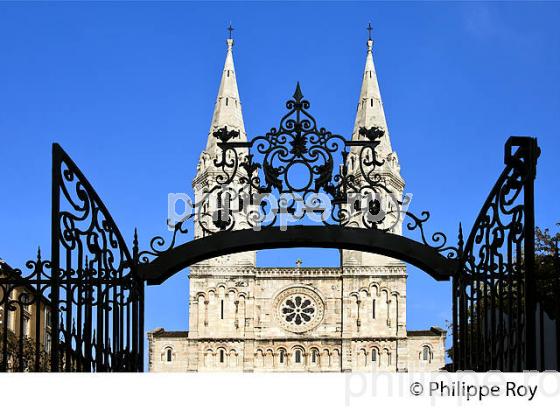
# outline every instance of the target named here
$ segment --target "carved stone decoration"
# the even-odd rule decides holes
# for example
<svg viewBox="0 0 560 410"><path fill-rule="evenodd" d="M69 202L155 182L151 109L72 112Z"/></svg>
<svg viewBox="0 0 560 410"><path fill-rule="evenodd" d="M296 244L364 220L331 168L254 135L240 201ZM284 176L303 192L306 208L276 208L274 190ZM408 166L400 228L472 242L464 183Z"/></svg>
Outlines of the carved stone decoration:
<svg viewBox="0 0 560 410"><path fill-rule="evenodd" d="M322 322L324 315L324 303L322 299L316 292L309 288L301 286L292 286L279 293L275 299L273 307L275 318L278 324L284 329L294 333L303 333L315 328Z"/></svg>

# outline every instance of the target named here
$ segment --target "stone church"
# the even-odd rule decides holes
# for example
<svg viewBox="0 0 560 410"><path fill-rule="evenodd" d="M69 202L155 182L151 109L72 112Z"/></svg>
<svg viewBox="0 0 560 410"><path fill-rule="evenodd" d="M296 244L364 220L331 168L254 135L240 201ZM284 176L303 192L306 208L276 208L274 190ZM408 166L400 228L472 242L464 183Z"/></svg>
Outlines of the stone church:
<svg viewBox="0 0 560 410"><path fill-rule="evenodd" d="M406 330L406 267L404 263L384 256L354 251L342 250L340 267L306 268L298 261L295 267L262 268L256 266L256 252L245 252L212 259L190 267L189 331L170 331L159 328L148 333L149 349L149 370L155 372L240 371L285 372L410 371L437 371L445 366L445 331L436 327L425 330ZM218 147L212 133L223 126L238 131L241 140L247 140L233 59L233 41L230 37L227 41L227 54L206 147L201 156L193 186L195 196L200 195L203 187L213 183L217 171L212 166ZM381 171L393 190L402 194L404 186L396 153L392 150L373 60L373 42L370 38L367 43L366 61L352 138L358 140L360 127L378 127L386 131L378 148L380 158L385 161ZM392 232L401 234L400 223Z"/></svg>

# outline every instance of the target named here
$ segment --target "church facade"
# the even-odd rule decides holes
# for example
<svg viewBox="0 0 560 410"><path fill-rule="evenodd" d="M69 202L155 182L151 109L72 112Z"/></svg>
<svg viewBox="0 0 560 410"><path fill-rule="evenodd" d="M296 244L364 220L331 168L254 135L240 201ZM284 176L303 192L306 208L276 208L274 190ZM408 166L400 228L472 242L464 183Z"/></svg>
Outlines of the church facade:
<svg viewBox="0 0 560 410"><path fill-rule="evenodd" d="M169 331L159 328L148 333L149 351L149 370L156 372L234 371L291 372L398 371L437 371L445 367L445 331L439 328L412 331L406 329L406 267L404 263L385 256L354 251L342 250L340 267L306 268L298 261L295 267L264 268L256 266L256 252L245 252L207 260L190 267L189 331ZM233 59L233 39L227 39L227 54L206 148L201 155L193 185L195 197L200 197L205 189L215 183L218 172L212 164L218 149L213 132L225 126L238 132L240 141L247 141ZM404 187L397 155L392 149L373 61L373 42L370 38L367 43L366 62L352 139L364 138L359 133L360 128L378 127L386 131L378 148L379 157L385 161L380 171L393 191L402 195ZM391 232L401 235L401 223L395 223ZM352 152L347 160L352 163ZM195 231L195 237L204 233Z"/></svg>

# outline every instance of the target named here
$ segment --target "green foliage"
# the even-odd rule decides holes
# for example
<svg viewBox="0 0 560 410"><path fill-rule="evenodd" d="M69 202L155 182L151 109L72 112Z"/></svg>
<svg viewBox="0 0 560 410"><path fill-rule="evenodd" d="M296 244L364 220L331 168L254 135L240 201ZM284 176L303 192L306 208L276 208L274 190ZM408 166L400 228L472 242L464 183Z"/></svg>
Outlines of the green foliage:
<svg viewBox="0 0 560 410"><path fill-rule="evenodd" d="M49 364L50 362L48 353L45 350L43 345L39 343L39 350L37 350L35 341L26 336L22 341L9 329L7 333L8 370L8 371L17 372L22 367L24 372L36 371L43 372L49 371L50 367ZM2 329L0 329L0 352L3 352L4 346L4 338ZM39 367L36 369L36 355L38 355L39 363ZM23 347L23 355L20 354L22 347ZM19 366L21 365L20 359L23 363L23 366ZM23 346L21 344L23 341Z"/></svg>

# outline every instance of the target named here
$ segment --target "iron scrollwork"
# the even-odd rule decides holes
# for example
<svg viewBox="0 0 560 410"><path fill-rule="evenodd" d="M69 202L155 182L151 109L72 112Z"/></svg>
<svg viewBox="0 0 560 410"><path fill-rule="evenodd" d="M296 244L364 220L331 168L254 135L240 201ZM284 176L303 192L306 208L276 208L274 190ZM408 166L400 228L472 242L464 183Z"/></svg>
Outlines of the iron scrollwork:
<svg viewBox="0 0 560 410"><path fill-rule="evenodd" d="M534 257L534 219L532 187L538 154L538 148L534 139L511 137L506 146L506 167L490 193L461 251L460 268L454 278L454 363L456 369L517 371L530 368L528 353L534 354L533 349L527 349L527 345L535 336L528 307L534 303L530 286L534 272L530 265ZM512 151L517 144L517 151Z"/></svg>
<svg viewBox="0 0 560 410"><path fill-rule="evenodd" d="M377 149L386 131L378 127L359 129L359 138L349 140L318 125L309 111L311 103L305 99L298 83L293 97L286 102L287 113L281 118L279 126L271 128L266 134L258 136L247 142L240 140L238 131L224 127L212 132L219 149L212 163L215 183L206 185L197 195L197 203L192 204L192 213L174 225L172 238L167 245L161 235L152 239L149 250L141 252L141 260L144 264L172 249L176 245L178 236L189 232L189 225L193 224L205 235L240 229L260 230L269 227L301 222L306 219L313 224L333 225L380 230L399 233L401 223L406 216L412 218L406 228L419 231L422 242L452 259L457 257L457 247L448 245L445 233L437 232L428 237L423 228L430 215L426 210L418 217L408 210L410 198L387 182L389 170L385 159L379 158Z"/></svg>
<svg viewBox="0 0 560 410"><path fill-rule="evenodd" d="M134 255L130 252L117 226L100 198L76 165L62 149L55 145L53 154L55 163L53 178L60 190L60 196L52 199L58 201L53 218L53 274L52 285L55 291L51 299L57 314L53 327L54 332L52 361L63 365L64 371L139 371L142 361L141 357L143 309L143 282L136 276L137 254L137 243L135 238ZM60 353L55 349L60 344Z"/></svg>
<svg viewBox="0 0 560 410"><path fill-rule="evenodd" d="M0 304L5 312L13 312L20 324L9 329L7 320L3 321L0 369L18 371L142 371L143 281L136 275L138 260L137 240L131 254L120 232L104 204L77 166L58 145L53 144L52 253L50 261L42 260L40 253L36 260L27 262L27 268L33 271L27 275L16 269L7 269L0 277ZM16 352L10 350L10 338L18 341ZM26 306L34 306L32 314Z"/></svg>

